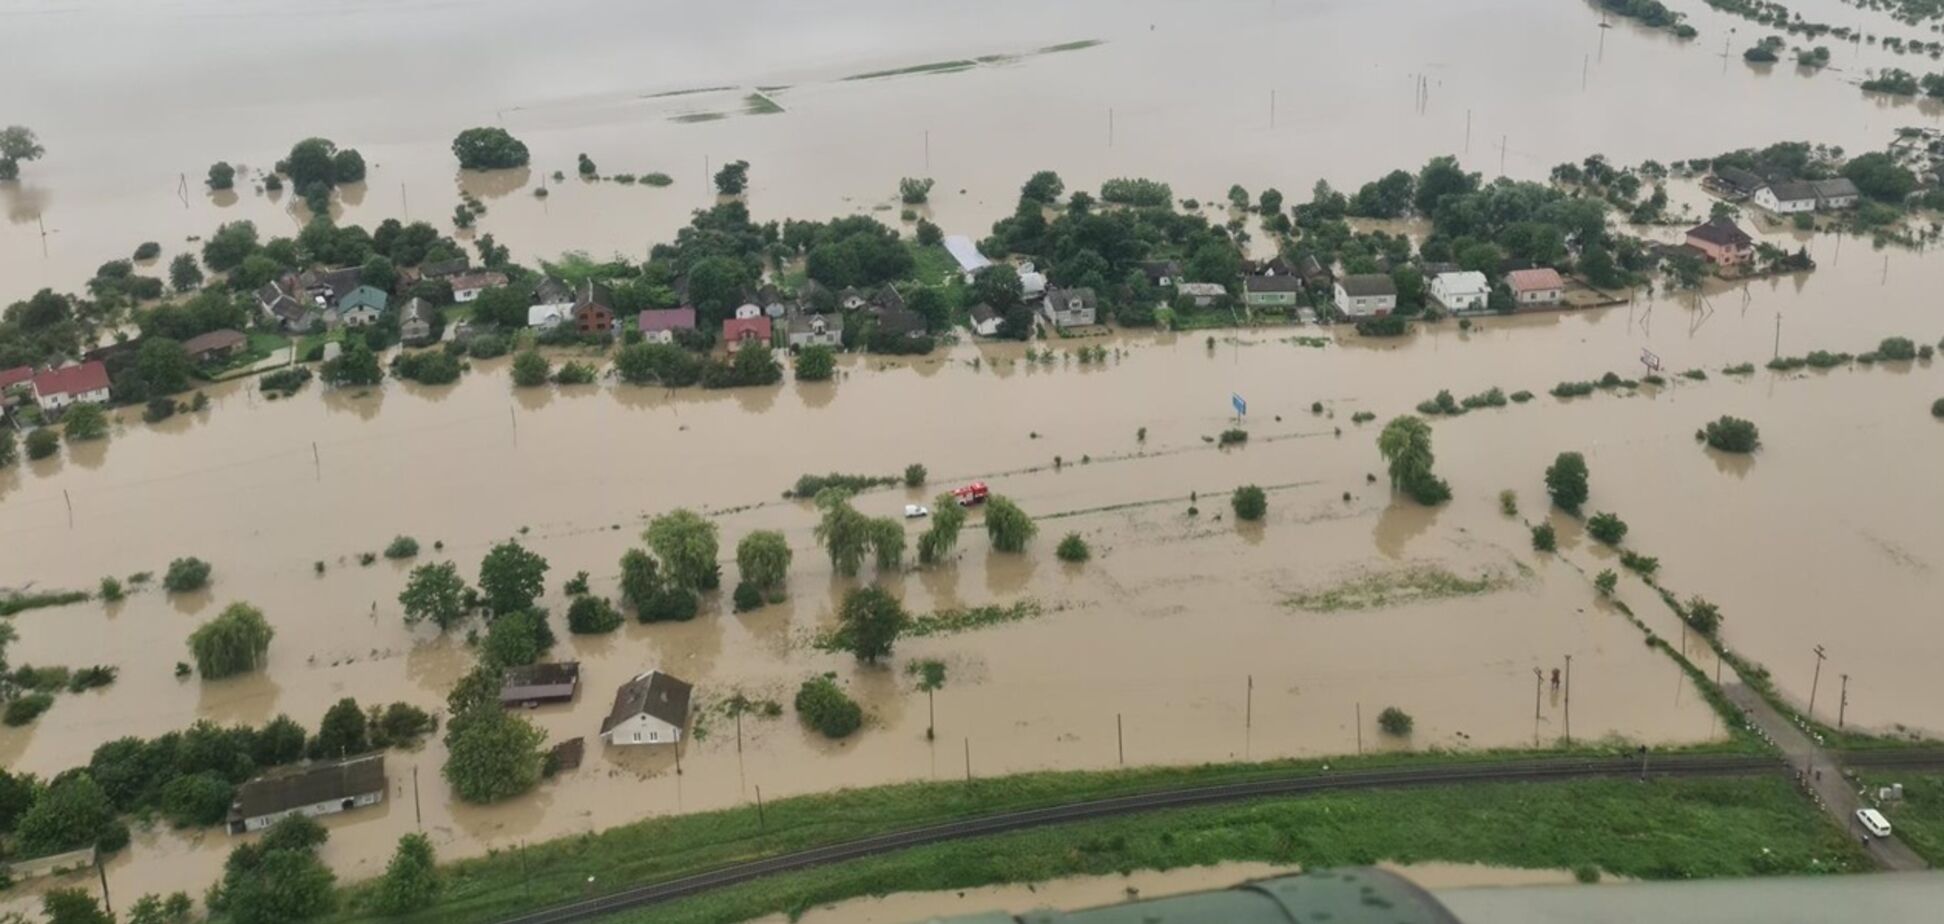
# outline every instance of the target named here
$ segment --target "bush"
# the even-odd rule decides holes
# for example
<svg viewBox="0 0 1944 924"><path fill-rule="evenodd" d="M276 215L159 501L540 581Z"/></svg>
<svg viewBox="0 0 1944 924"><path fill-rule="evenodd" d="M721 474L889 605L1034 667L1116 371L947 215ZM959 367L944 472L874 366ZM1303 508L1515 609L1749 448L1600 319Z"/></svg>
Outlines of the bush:
<svg viewBox="0 0 1944 924"><path fill-rule="evenodd" d="M106 602L115 602L121 600L124 595L124 590L120 581L113 576L101 578L99 585L99 596Z"/></svg>
<svg viewBox="0 0 1944 924"><path fill-rule="evenodd" d="M1090 559L1091 554L1089 546L1079 533L1075 532L1065 535L1056 548L1056 556L1062 561L1070 563L1081 563Z"/></svg>
<svg viewBox="0 0 1944 924"><path fill-rule="evenodd" d="M1718 451L1742 454L1751 453L1760 446L1759 429L1752 422L1730 416L1725 416L1708 423L1704 429L1707 444Z"/></svg>
<svg viewBox="0 0 1944 924"><path fill-rule="evenodd" d="M393 362L393 370L402 378L426 385L442 385L454 383L460 377L463 367L456 356L442 349L400 354Z"/></svg>
<svg viewBox="0 0 1944 924"><path fill-rule="evenodd" d="M54 430L43 427L31 431L24 440L28 458L32 460L45 459L55 454L59 447L59 436Z"/></svg>
<svg viewBox="0 0 1944 924"><path fill-rule="evenodd" d="M1245 444L1248 440L1249 436L1246 430L1231 427L1220 434L1217 441L1219 446L1225 447L1230 445Z"/></svg>
<svg viewBox="0 0 1944 924"><path fill-rule="evenodd" d="M803 348L796 356L794 362L795 377L800 381L827 381L833 377L835 368L835 353L829 346L814 345Z"/></svg>
<svg viewBox="0 0 1944 924"><path fill-rule="evenodd" d="M1655 557L1637 554L1630 551L1623 550L1620 555L1623 566L1646 577L1650 577L1658 570L1658 559Z"/></svg>
<svg viewBox="0 0 1944 924"><path fill-rule="evenodd" d="M1512 489L1505 489L1500 492L1499 497L1500 508L1503 515L1508 516L1516 516L1518 512L1517 495Z"/></svg>
<svg viewBox="0 0 1944 924"><path fill-rule="evenodd" d="M7 703L2 721L8 726L18 727L32 722L53 705L54 697L51 693L35 692L18 696Z"/></svg>
<svg viewBox="0 0 1944 924"><path fill-rule="evenodd" d="M1561 381L1549 393L1559 398L1579 397L1589 395L1597 388L1596 383L1584 381Z"/></svg>
<svg viewBox="0 0 1944 924"><path fill-rule="evenodd" d="M618 629L622 622L622 615L606 598L588 595L577 596L567 610L567 623L572 634L604 634Z"/></svg>
<svg viewBox="0 0 1944 924"><path fill-rule="evenodd" d="M212 569L210 565L196 557L186 557L173 560L166 571L163 581L164 586L169 592L176 593L190 592L204 588L208 583Z"/></svg>
<svg viewBox="0 0 1944 924"><path fill-rule="evenodd" d="M1890 337L1882 340L1876 352L1880 359L1892 361L1911 360L1915 359L1917 355L1917 348L1913 341L1904 337Z"/></svg>
<svg viewBox="0 0 1944 924"><path fill-rule="evenodd" d="M840 739L852 734L862 725L862 709L836 685L833 675L819 675L804 682L795 696L794 705L802 720L827 738Z"/></svg>
<svg viewBox="0 0 1944 924"><path fill-rule="evenodd" d="M93 403L80 403L72 406L67 410L63 419L63 435L70 442L89 441L103 438L107 435L109 423L107 415L101 406Z"/></svg>
<svg viewBox="0 0 1944 924"><path fill-rule="evenodd" d="M517 387L536 387L546 384L551 373L551 366L547 359L536 350L531 349L517 354L512 363L512 380Z"/></svg>
<svg viewBox="0 0 1944 924"><path fill-rule="evenodd" d="M476 170L502 169L523 166L529 163L528 147L501 127L478 127L462 131L453 141L452 150L463 169Z"/></svg>
<svg viewBox="0 0 1944 924"><path fill-rule="evenodd" d="M1396 707L1387 707L1378 715L1378 725L1383 732L1391 736L1402 737L1410 734L1414 726L1414 718Z"/></svg>
<svg viewBox="0 0 1944 924"><path fill-rule="evenodd" d="M693 619L697 613L699 602L697 596L692 591L678 587L665 587L651 597L647 606L638 608L638 617L640 622L685 622Z"/></svg>
<svg viewBox="0 0 1944 924"><path fill-rule="evenodd" d="M763 594L760 588L748 581L741 581L735 587L732 596L735 612L746 612L761 607L763 603Z"/></svg>
<svg viewBox="0 0 1944 924"><path fill-rule="evenodd" d="M1944 421L1944 397L1940 397L1935 401L1931 407L1931 411L1934 417Z"/></svg>
<svg viewBox="0 0 1944 924"><path fill-rule="evenodd" d="M1618 577L1616 573L1610 569L1604 569L1596 576L1594 582L1596 589L1602 596L1610 596L1616 588Z"/></svg>
<svg viewBox="0 0 1944 924"><path fill-rule="evenodd" d="M1603 512L1592 516L1587 523L1587 531L1594 538L1602 543L1610 546L1617 545L1623 540L1628 530L1627 524L1616 515Z"/></svg>
<svg viewBox="0 0 1944 924"><path fill-rule="evenodd" d="M903 480L906 487L911 488L921 487L927 482L928 472L925 465L914 463L907 466L904 471Z"/></svg>
<svg viewBox="0 0 1944 924"><path fill-rule="evenodd" d="M553 380L556 384L565 385L585 385L595 383L599 372L592 364L574 361L570 361L562 364L554 373Z"/></svg>
<svg viewBox="0 0 1944 924"><path fill-rule="evenodd" d="M281 394L287 396L296 392L312 379L313 373L308 367L294 366L264 374L259 379L260 387L264 392Z"/></svg>
<svg viewBox="0 0 1944 924"><path fill-rule="evenodd" d="M1531 528L1531 539L1533 548L1537 551L1544 552L1556 552L1556 536L1554 528L1548 523L1542 523Z"/></svg>
<svg viewBox="0 0 1944 924"><path fill-rule="evenodd" d="M71 693L78 693L97 688L108 686L114 683L118 675L118 667L95 665L75 671L67 682L67 690Z"/></svg>
<svg viewBox="0 0 1944 924"><path fill-rule="evenodd" d="M1247 485L1236 488L1231 497L1232 508L1238 520L1254 522L1262 520L1266 513L1266 492L1257 485Z"/></svg>
<svg viewBox="0 0 1944 924"><path fill-rule="evenodd" d="M1704 635L1713 636L1718 630L1722 620L1718 607L1698 595L1688 601L1683 611L1683 617L1690 627Z"/></svg>
<svg viewBox="0 0 1944 924"><path fill-rule="evenodd" d="M1028 515L1009 499L994 494L988 499L985 523L993 547L995 551L1015 553L1023 551L1026 543L1037 531L1037 527Z"/></svg>
<svg viewBox="0 0 1944 924"><path fill-rule="evenodd" d="M157 397L149 400L144 406L143 421L150 423L158 423L171 417L176 413L176 403L171 397Z"/></svg>
<svg viewBox="0 0 1944 924"><path fill-rule="evenodd" d="M402 559L415 557L419 552L419 544L414 538L400 535L394 538L385 549L383 554L388 559Z"/></svg>

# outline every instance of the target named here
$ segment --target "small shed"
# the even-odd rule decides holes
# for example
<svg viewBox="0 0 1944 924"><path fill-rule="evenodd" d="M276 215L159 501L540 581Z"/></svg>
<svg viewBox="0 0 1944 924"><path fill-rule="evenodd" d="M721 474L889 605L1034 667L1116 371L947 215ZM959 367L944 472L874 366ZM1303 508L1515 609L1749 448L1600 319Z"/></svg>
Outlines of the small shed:
<svg viewBox="0 0 1944 924"><path fill-rule="evenodd" d="M499 698L502 706L531 708L544 704L571 702L577 693L580 676L580 666L577 661L542 663L511 667L504 674Z"/></svg>

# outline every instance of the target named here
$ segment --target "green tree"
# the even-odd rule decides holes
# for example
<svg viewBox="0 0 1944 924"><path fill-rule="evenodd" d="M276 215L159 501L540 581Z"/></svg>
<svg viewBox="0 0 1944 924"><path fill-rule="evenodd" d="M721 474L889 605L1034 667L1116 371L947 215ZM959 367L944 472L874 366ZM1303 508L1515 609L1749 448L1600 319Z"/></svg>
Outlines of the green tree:
<svg viewBox="0 0 1944 924"><path fill-rule="evenodd" d="M1037 526L1027 514L1008 498L994 495L986 503L985 525L993 548L998 551L1015 553L1023 551L1026 544L1037 532Z"/></svg>
<svg viewBox="0 0 1944 924"><path fill-rule="evenodd" d="M372 750L366 714L354 698L344 697L327 709L320 723L317 735L307 746L312 759L340 759L365 753Z"/></svg>
<svg viewBox="0 0 1944 924"><path fill-rule="evenodd" d="M218 679L258 669L275 633L258 608L238 601L229 605L215 618L194 630L188 638L188 645L195 659L199 673L206 679Z"/></svg>
<svg viewBox="0 0 1944 924"><path fill-rule="evenodd" d="M740 302L753 281L748 268L741 261L725 256L711 256L698 261L690 268L687 278L689 299L708 322L719 324Z"/></svg>
<svg viewBox="0 0 1944 924"><path fill-rule="evenodd" d="M115 917L99 907L95 898L82 889L66 888L57 888L48 891L42 895L42 908L49 924L115 924Z"/></svg>
<svg viewBox="0 0 1944 924"><path fill-rule="evenodd" d="M1618 545L1624 538L1629 529L1627 524L1615 514L1603 512L1592 516L1587 523L1587 532L1597 540L1609 546Z"/></svg>
<svg viewBox="0 0 1944 924"><path fill-rule="evenodd" d="M251 742L251 756L254 763L261 767L274 767L296 762L304 757L308 737L302 725L281 713L257 731Z"/></svg>
<svg viewBox="0 0 1944 924"><path fill-rule="evenodd" d="M77 403L68 408L63 418L63 435L69 443L101 439L107 435L108 427L108 419L106 413L99 405L91 403Z"/></svg>
<svg viewBox="0 0 1944 924"><path fill-rule="evenodd" d="M1259 213L1265 216L1275 215L1281 212L1284 195L1274 188L1268 188L1261 191L1258 200L1259 204L1258 209Z"/></svg>
<svg viewBox="0 0 1944 924"><path fill-rule="evenodd" d="M258 233L253 223L246 221L222 223L203 244L202 253L203 262L212 270L226 272L236 268L258 249Z"/></svg>
<svg viewBox="0 0 1944 924"><path fill-rule="evenodd" d="M921 246L932 247L941 243L943 236L942 229L936 224L925 218L921 218L916 222L915 233L915 239Z"/></svg>
<svg viewBox="0 0 1944 924"><path fill-rule="evenodd" d="M512 363L512 377L515 385L524 388L537 387L546 384L552 371L550 362L537 349L529 349L516 355Z"/></svg>
<svg viewBox="0 0 1944 924"><path fill-rule="evenodd" d="M814 531L815 538L827 549L834 573L840 576L853 576L857 573L872 542L870 519L854 509L849 502L849 494L839 489L827 488L816 494L815 505L824 511Z"/></svg>
<svg viewBox="0 0 1944 924"><path fill-rule="evenodd" d="M1545 484L1554 504L1576 515L1589 496L1589 471L1582 454L1575 452L1563 452L1558 454L1554 463L1545 470Z"/></svg>
<svg viewBox="0 0 1944 924"><path fill-rule="evenodd" d="M20 163L36 160L44 156L45 150L31 129L18 125L12 125L0 130L0 181L18 179Z"/></svg>
<svg viewBox="0 0 1944 924"><path fill-rule="evenodd" d="M1537 551L1546 552L1552 552L1556 550L1556 534L1554 528L1548 523L1541 523L1531 528L1531 539L1533 548Z"/></svg>
<svg viewBox="0 0 1944 924"><path fill-rule="evenodd" d="M233 189L236 169L227 162L220 161L213 164L208 171L207 184L211 190L220 191Z"/></svg>
<svg viewBox="0 0 1944 924"><path fill-rule="evenodd" d="M1618 576L1612 569L1604 569L1596 575L1594 582L1597 592L1603 596L1611 596L1617 586Z"/></svg>
<svg viewBox="0 0 1944 924"><path fill-rule="evenodd" d="M740 579L764 591L778 590L784 583L793 558L793 553L782 533L775 531L755 531L743 537L737 545L737 562Z"/></svg>
<svg viewBox="0 0 1944 924"><path fill-rule="evenodd" d="M420 565L414 568L398 598L404 610L404 620L408 626L428 619L443 632L459 622L467 615L466 599L467 589L453 562L440 562Z"/></svg>
<svg viewBox="0 0 1944 924"><path fill-rule="evenodd" d="M1260 521L1266 513L1266 494L1263 489L1255 485L1248 485L1236 488L1231 497L1231 504L1234 512L1238 519L1244 521Z"/></svg>
<svg viewBox="0 0 1944 924"><path fill-rule="evenodd" d="M819 675L804 682L795 696L794 705L802 719L826 738L840 739L853 733L862 725L862 709L836 683L833 675Z"/></svg>
<svg viewBox="0 0 1944 924"><path fill-rule="evenodd" d="M528 608L521 610L499 614L491 620L486 636L481 646L482 658L490 663L505 667L529 665L538 662L555 643L555 637L548 624L546 611L538 608Z"/></svg>
<svg viewBox="0 0 1944 924"><path fill-rule="evenodd" d="M144 337L137 353L136 368L147 385L150 394L157 396L174 394L188 389L195 367L180 342L164 337Z"/></svg>
<svg viewBox="0 0 1944 924"><path fill-rule="evenodd" d="M1083 537L1078 532L1070 532L1063 537L1056 547L1056 556L1062 561L1070 563L1083 563L1091 558L1091 550Z"/></svg>
<svg viewBox="0 0 1944 924"><path fill-rule="evenodd" d="M1392 487L1405 491L1421 504L1434 505L1449 499L1449 488L1431 472L1435 459L1432 449L1430 428L1422 419L1406 415L1395 418L1387 424L1378 439L1379 450L1388 463Z"/></svg>
<svg viewBox="0 0 1944 924"><path fill-rule="evenodd" d="M929 194L934 185L934 181L929 178L919 178L905 177L900 180L899 188L902 203L908 205L922 204L928 200Z"/></svg>
<svg viewBox="0 0 1944 924"><path fill-rule="evenodd" d="M920 535L917 545L920 564L931 564L951 554L955 547L960 532L968 516L966 511L950 493L941 493L933 502L929 528Z"/></svg>
<svg viewBox="0 0 1944 924"><path fill-rule="evenodd" d="M860 661L873 664L890 654L896 639L909 625L910 618L898 600L880 587L874 585L850 590L840 607L840 622L836 642L838 646L853 653Z"/></svg>
<svg viewBox="0 0 1944 924"><path fill-rule="evenodd" d="M592 595L582 595L575 598L568 608L567 619L570 632L577 634L604 634L618 629L622 622L622 616L606 598Z"/></svg>
<svg viewBox="0 0 1944 924"><path fill-rule="evenodd" d="M1048 170L1035 172L1021 188L1021 199L1047 205L1055 203L1065 190L1064 183L1056 172Z"/></svg>
<svg viewBox="0 0 1944 924"><path fill-rule="evenodd" d="M1741 454L1751 453L1760 447L1759 430L1755 424L1747 420L1724 415L1717 420L1709 422L1704 429L1704 437L1708 445L1720 451Z"/></svg>
<svg viewBox="0 0 1944 924"><path fill-rule="evenodd" d="M502 710L496 702L482 703L452 717L447 734L448 757L442 772L461 800L477 804L498 802L530 791L541 779L545 759L541 747L546 735L522 716Z"/></svg>
<svg viewBox="0 0 1944 924"><path fill-rule="evenodd" d="M620 582L620 599L625 605L635 608L642 621L647 621L647 610L664 588L656 562L644 551L637 549L628 549L622 556L619 563L621 573Z"/></svg>
<svg viewBox="0 0 1944 924"><path fill-rule="evenodd" d="M530 159L528 147L501 127L477 127L462 131L453 141L451 148L463 169L474 170L502 169L526 166Z"/></svg>
<svg viewBox="0 0 1944 924"><path fill-rule="evenodd" d="M669 581L676 586L695 591L706 591L714 588L719 580L717 527L714 523L688 509L678 509L651 519L644 537L666 570Z"/></svg>
<svg viewBox="0 0 1944 924"><path fill-rule="evenodd" d="M102 787L86 771L59 776L20 817L14 832L14 856L37 857L85 847L112 837L116 826L115 811Z"/></svg>
<svg viewBox="0 0 1944 924"><path fill-rule="evenodd" d="M1001 313L1020 305L1023 298L1023 286L1017 271L1009 264L999 263L976 275L973 285L972 297L975 303L982 303Z"/></svg>
<svg viewBox="0 0 1944 924"><path fill-rule="evenodd" d="M375 900L377 910L386 915L400 915L430 907L437 899L442 887L431 842L424 834L415 833L402 836L383 876L377 886Z"/></svg>
<svg viewBox="0 0 1944 924"><path fill-rule="evenodd" d="M0 468L5 468L11 466L17 461L19 452L16 432L11 428L0 429Z"/></svg>
<svg viewBox="0 0 1944 924"><path fill-rule="evenodd" d="M337 183L335 158L338 150L334 143L328 139L313 137L301 141L294 145L285 161L278 165L279 171L289 177L293 185L301 192L316 185L327 189Z"/></svg>
<svg viewBox="0 0 1944 924"><path fill-rule="evenodd" d="M305 816L293 815L278 821L258 844L244 844L232 849L223 880L212 891L209 901L211 911L218 913L230 924L277 924L306 920L326 914L335 909L335 875L316 856L314 850L326 834L320 825Z"/></svg>
<svg viewBox="0 0 1944 924"><path fill-rule="evenodd" d="M875 556L875 565L880 573L897 570L902 564L906 541L904 527L899 519L888 517L872 518L868 524L867 529Z"/></svg>
<svg viewBox="0 0 1944 924"><path fill-rule="evenodd" d="M171 286L177 293L186 293L201 285L204 279L204 275L195 257L188 253L179 253L171 260L169 272Z"/></svg>
<svg viewBox="0 0 1944 924"><path fill-rule="evenodd" d="M211 826L223 822L234 800L234 787L225 779L213 773L202 772L176 777L164 784L160 793L160 805L163 815L178 828Z"/></svg>
<svg viewBox="0 0 1944 924"><path fill-rule="evenodd" d="M40 460L54 455L59 450L59 435L55 430L43 427L30 431L24 441L27 457L31 460Z"/></svg>
<svg viewBox="0 0 1944 924"><path fill-rule="evenodd" d="M1414 720L1410 715L1395 707L1387 707L1379 714L1378 721L1379 727L1384 733L1396 737L1402 737L1410 734L1414 725Z"/></svg>
<svg viewBox="0 0 1944 924"><path fill-rule="evenodd" d="M835 353L829 346L813 345L802 348L794 359L794 373L797 381L827 381L833 377L835 366Z"/></svg>
<svg viewBox="0 0 1944 924"><path fill-rule="evenodd" d="M517 542L509 540L493 547L482 560L478 585L489 611L497 616L530 608L544 591L544 576L550 567L545 558L526 549Z"/></svg>
<svg viewBox="0 0 1944 924"><path fill-rule="evenodd" d="M1843 166L1842 174L1856 185L1857 189L1865 195L1882 202L1901 203L1917 188L1917 178L1887 153L1871 152L1852 159Z"/></svg>
<svg viewBox="0 0 1944 924"><path fill-rule="evenodd" d="M323 364L320 376L327 383L338 386L369 386L381 383L384 374L374 353L363 338L348 338L343 345L343 351L337 356Z"/></svg>
<svg viewBox="0 0 1944 924"><path fill-rule="evenodd" d="M749 164L745 161L738 160L729 163L715 173L713 179L719 194L727 196L741 195L747 188Z"/></svg>

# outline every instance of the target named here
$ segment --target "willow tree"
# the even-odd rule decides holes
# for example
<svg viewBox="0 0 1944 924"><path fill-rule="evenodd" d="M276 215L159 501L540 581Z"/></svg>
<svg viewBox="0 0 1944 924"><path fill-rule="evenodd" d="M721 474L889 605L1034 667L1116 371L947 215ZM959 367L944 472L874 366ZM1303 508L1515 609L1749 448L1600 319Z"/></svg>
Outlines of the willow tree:
<svg viewBox="0 0 1944 924"><path fill-rule="evenodd" d="M880 572L899 568L902 564L906 541L904 526L900 520L888 516L870 520L868 531L875 556L875 564Z"/></svg>
<svg viewBox="0 0 1944 924"><path fill-rule="evenodd" d="M840 576L855 576L860 569L865 556L872 544L872 521L850 505L848 492L827 488L816 494L815 503L824 512L814 531L815 537L827 550L835 573Z"/></svg>
<svg viewBox="0 0 1944 924"><path fill-rule="evenodd" d="M1449 486L1431 472L1435 459L1432 449L1430 426L1421 419L1408 415L1395 418L1387 424L1378 439L1379 450L1389 464L1390 480L1393 488L1404 490L1420 503L1429 506L1441 503L1450 498Z"/></svg>
<svg viewBox="0 0 1944 924"><path fill-rule="evenodd" d="M197 629L189 636L188 643L197 663L198 670L205 679L217 679L250 671L259 667L274 633L258 608L239 601L230 605L218 616Z"/></svg>
<svg viewBox="0 0 1944 924"><path fill-rule="evenodd" d="M737 545L737 562L740 580L766 592L780 588L784 582L794 556L783 533L774 531L760 530L744 536Z"/></svg>
<svg viewBox="0 0 1944 924"><path fill-rule="evenodd" d="M680 587L696 591L712 590L719 582L717 526L695 512L685 509L678 509L652 519L643 536L660 561L670 581Z"/></svg>
<svg viewBox="0 0 1944 924"><path fill-rule="evenodd" d="M985 523L993 548L998 551L1015 553L1023 551L1026 544L1037 532L1037 526L1027 514L1009 499L999 496L992 496L986 503Z"/></svg>
<svg viewBox="0 0 1944 924"><path fill-rule="evenodd" d="M961 530L967 518L966 511L952 494L942 493L934 500L930 526L919 538L917 545L920 564L931 564L951 554L955 547Z"/></svg>

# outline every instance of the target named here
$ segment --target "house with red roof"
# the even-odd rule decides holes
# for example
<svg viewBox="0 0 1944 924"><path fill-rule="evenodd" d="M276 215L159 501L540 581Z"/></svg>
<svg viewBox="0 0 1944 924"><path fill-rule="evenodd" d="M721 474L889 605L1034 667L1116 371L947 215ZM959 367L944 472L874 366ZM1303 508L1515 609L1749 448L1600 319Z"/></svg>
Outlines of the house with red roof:
<svg viewBox="0 0 1944 924"><path fill-rule="evenodd" d="M686 306L669 309L649 309L641 311L638 316L637 327L646 342L673 344L676 330L696 330L696 313L693 307Z"/></svg>
<svg viewBox="0 0 1944 924"><path fill-rule="evenodd" d="M31 384L34 400L45 410L58 410L75 403L107 403L110 399L110 379L104 364L97 360L40 373L32 378Z"/></svg>
<svg viewBox="0 0 1944 924"><path fill-rule="evenodd" d="M1506 283L1518 307L1559 304L1563 299L1564 281L1558 272L1551 268L1531 268L1510 271L1506 276Z"/></svg>
<svg viewBox="0 0 1944 924"><path fill-rule="evenodd" d="M1720 266L1735 266L1752 260L1755 251L1753 239L1730 219L1716 218L1688 230L1686 234L1686 242L1702 252L1706 259Z"/></svg>
<svg viewBox="0 0 1944 924"><path fill-rule="evenodd" d="M725 320L723 326L723 343L732 355L746 345L769 346L772 336L772 321L752 303L738 309L735 317Z"/></svg>
<svg viewBox="0 0 1944 924"><path fill-rule="evenodd" d="M34 374L31 366L21 366L8 369L0 369L0 392L13 387L30 381Z"/></svg>

